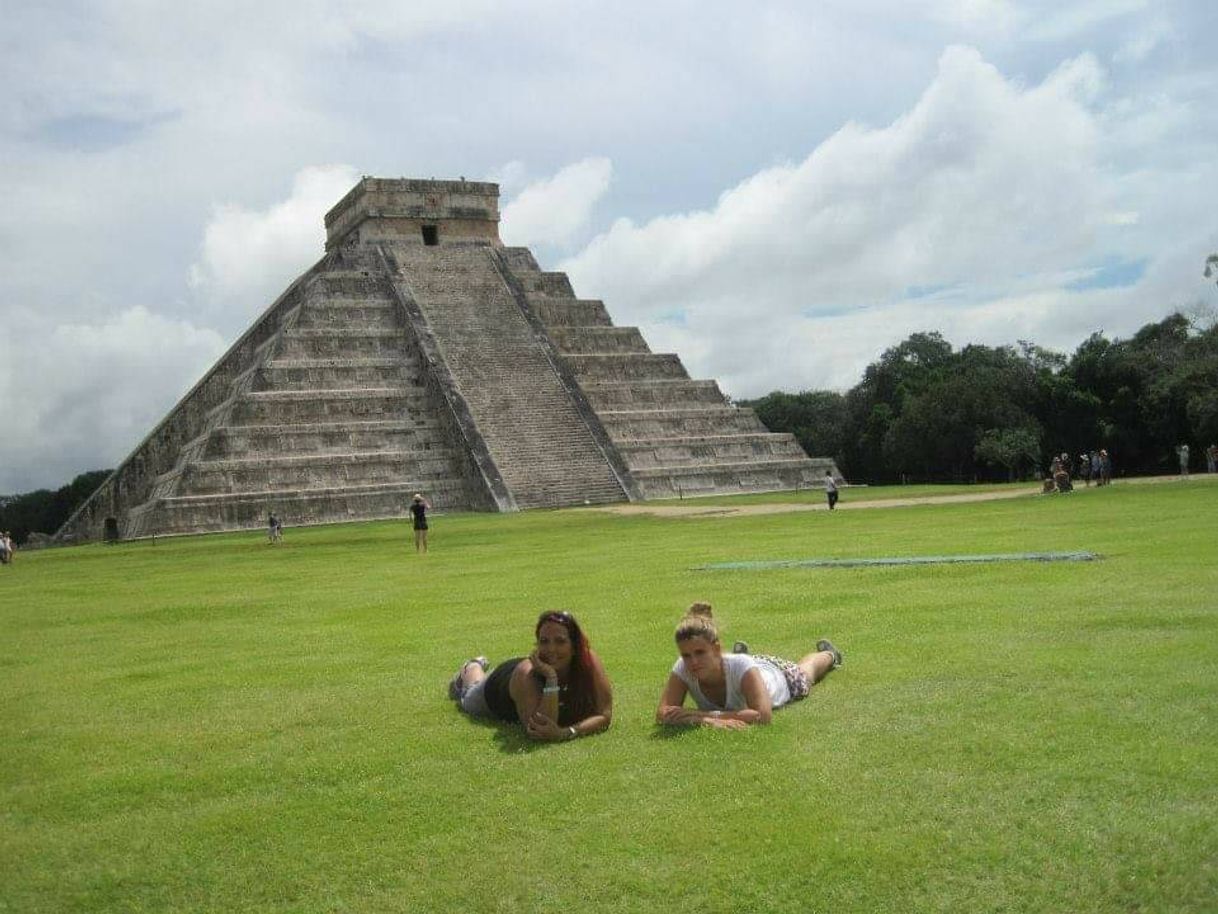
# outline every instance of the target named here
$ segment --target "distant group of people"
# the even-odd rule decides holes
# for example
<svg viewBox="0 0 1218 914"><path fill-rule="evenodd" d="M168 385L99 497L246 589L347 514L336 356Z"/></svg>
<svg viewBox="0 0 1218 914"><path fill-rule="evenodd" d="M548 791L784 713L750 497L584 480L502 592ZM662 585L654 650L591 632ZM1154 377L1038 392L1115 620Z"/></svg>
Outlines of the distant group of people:
<svg viewBox="0 0 1218 914"><path fill-rule="evenodd" d="M491 668L486 656L476 656L464 662L449 681L449 694L463 712L473 717L521 724L530 740L565 741L601 732L609 728L613 711L613 691L603 663L573 616L567 611L542 612L536 624L534 650L526 657L516 657ZM723 650L710 604L694 603L679 622L673 635L679 655L670 672L654 716L658 724L670 726L704 726L722 729L742 729L750 725L770 723L774 710L808 695L812 686L842 664L842 654L829 640L818 641L815 650L796 661L748 652L748 645L738 641L730 654Z"/></svg>
<svg viewBox="0 0 1218 914"><path fill-rule="evenodd" d="M10 531L0 532L0 564L11 564L15 551L15 547Z"/></svg>
<svg viewBox="0 0 1218 914"><path fill-rule="evenodd" d="M1044 491L1062 493L1072 491L1074 478L1082 481L1088 488L1094 481L1097 486L1110 484L1112 474L1112 462L1106 449L1081 453L1076 464L1069 454L1065 452L1053 458L1050 468L1050 476L1045 480Z"/></svg>

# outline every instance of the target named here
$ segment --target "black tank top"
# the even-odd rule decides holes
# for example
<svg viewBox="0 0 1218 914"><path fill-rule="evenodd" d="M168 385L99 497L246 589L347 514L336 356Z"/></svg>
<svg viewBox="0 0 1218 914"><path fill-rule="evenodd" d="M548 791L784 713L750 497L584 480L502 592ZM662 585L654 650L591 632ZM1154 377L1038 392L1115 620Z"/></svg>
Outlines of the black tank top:
<svg viewBox="0 0 1218 914"><path fill-rule="evenodd" d="M519 657L505 661L494 668L487 678L483 693L488 707L497 719L512 722L519 722L515 704L510 695L510 680L515 669L525 658ZM571 713L567 706L566 686L563 686L559 696L559 725L568 726L578 721L568 719ZM540 685L544 685L544 677L534 671L533 676Z"/></svg>
<svg viewBox="0 0 1218 914"><path fill-rule="evenodd" d="M518 722L516 707L510 695L509 686L511 677L516 667L525 658L519 657L498 664L487 677L483 692L488 707L497 719Z"/></svg>

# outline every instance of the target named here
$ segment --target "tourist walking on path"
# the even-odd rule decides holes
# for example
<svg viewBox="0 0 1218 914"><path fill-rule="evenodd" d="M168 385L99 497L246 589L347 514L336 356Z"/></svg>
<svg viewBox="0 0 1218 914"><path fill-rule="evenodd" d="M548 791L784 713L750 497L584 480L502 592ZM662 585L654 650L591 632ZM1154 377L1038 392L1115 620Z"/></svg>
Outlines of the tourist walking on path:
<svg viewBox="0 0 1218 914"><path fill-rule="evenodd" d="M428 522L426 516L426 512L431 506L420 493L415 493L409 508L412 517L415 540L416 552L427 553Z"/></svg>
<svg viewBox="0 0 1218 914"><path fill-rule="evenodd" d="M1088 453L1084 452L1079 456L1079 476L1084 481L1085 487L1089 487L1091 482L1091 459Z"/></svg>
<svg viewBox="0 0 1218 914"><path fill-rule="evenodd" d="M832 475L831 470L826 470L825 477L825 490L827 498L828 507L830 511L834 510L839 498L839 493L837 484Z"/></svg>
<svg viewBox="0 0 1218 914"><path fill-rule="evenodd" d="M535 627L535 648L529 656L504 661L487 674L488 660L480 655L465 662L449 682L449 695L470 716L523 724L529 739L554 742L565 741L600 732L610 727L612 712L612 686L599 659L573 616L565 611L542 612Z"/></svg>
<svg viewBox="0 0 1218 914"><path fill-rule="evenodd" d="M842 664L842 654L827 640L818 641L815 651L794 662L773 656L723 652L710 604L694 603L676 626L675 639L680 656L672 668L656 712L656 723L677 726L707 726L725 729L742 729L751 724L765 724L771 721L773 710L805 697L813 685ZM695 708L686 708L684 704L687 695L692 697Z"/></svg>

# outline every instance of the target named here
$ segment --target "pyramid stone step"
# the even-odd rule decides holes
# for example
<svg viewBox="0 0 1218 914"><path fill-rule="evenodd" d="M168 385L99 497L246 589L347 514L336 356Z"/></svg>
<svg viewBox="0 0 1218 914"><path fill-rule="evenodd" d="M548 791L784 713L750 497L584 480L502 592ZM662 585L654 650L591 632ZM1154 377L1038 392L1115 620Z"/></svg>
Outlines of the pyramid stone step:
<svg viewBox="0 0 1218 914"><path fill-rule="evenodd" d="M651 353L637 327L610 327L550 327L550 335L558 349L565 354L582 354Z"/></svg>
<svg viewBox="0 0 1218 914"><path fill-rule="evenodd" d="M281 454L338 454L356 451L380 451L387 450L444 452L449 449L442 430L433 419L416 419L408 421L358 421L278 425L228 426L217 428L211 435L203 456L212 459L234 458Z"/></svg>
<svg viewBox="0 0 1218 914"><path fill-rule="evenodd" d="M308 294L324 297L351 297L364 298L385 296L384 279L380 275L370 271L330 269L314 275L307 288Z"/></svg>
<svg viewBox="0 0 1218 914"><path fill-rule="evenodd" d="M814 460L805 457L795 459L662 467L632 470L633 474L648 498L664 498L708 494L737 493L822 488L825 470L833 467L832 461L827 459Z"/></svg>
<svg viewBox="0 0 1218 914"><path fill-rule="evenodd" d="M701 436L622 442L617 445L632 471L662 467L720 464L748 461L805 460L806 456L793 436L785 433L756 433L752 434Z"/></svg>
<svg viewBox="0 0 1218 914"><path fill-rule="evenodd" d="M503 247L502 255L509 267L514 273L527 272L539 272L540 268L531 251L526 247Z"/></svg>
<svg viewBox="0 0 1218 914"><path fill-rule="evenodd" d="M678 356L674 354L631 353L627 354L581 354L564 356L581 381L680 378L689 378Z"/></svg>
<svg viewBox="0 0 1218 914"><path fill-rule="evenodd" d="M390 301L328 300L307 302L300 310L295 325L295 329L329 329L338 328L361 329L394 329L401 325L396 304Z"/></svg>
<svg viewBox="0 0 1218 914"><path fill-rule="evenodd" d="M562 272L535 272L526 271L514 274L526 293L531 296L540 296L561 299L575 299L575 294L567 274Z"/></svg>
<svg viewBox="0 0 1218 914"><path fill-rule="evenodd" d="M184 473L179 486L180 496L209 495L235 492L328 489L354 485L392 484L404 478L409 478L428 484L460 476L459 466L451 456L427 454L423 452L391 451L321 455L284 455L237 459L201 461L190 465Z"/></svg>
<svg viewBox="0 0 1218 914"><path fill-rule="evenodd" d="M394 359L380 357L365 359L276 359L256 371L253 388L258 391L277 390L355 389L360 388L421 386L424 382L423 370L416 360L407 358Z"/></svg>
<svg viewBox="0 0 1218 914"><path fill-rule="evenodd" d="M659 438L684 438L702 435L715 435L762 432L767 431L752 410L727 406L702 409L637 410L601 411L599 416L618 445L634 440L649 440Z"/></svg>
<svg viewBox="0 0 1218 914"><path fill-rule="evenodd" d="M581 385L590 402L597 410L606 410L699 408L709 406L726 406L726 401L716 382L708 380L674 379L645 379L624 381L586 381Z"/></svg>
<svg viewBox="0 0 1218 914"><path fill-rule="evenodd" d="M541 321L550 329L567 326L612 326L612 321L602 301L578 299L571 300L539 299L529 296L530 305Z"/></svg>
<svg viewBox="0 0 1218 914"><path fill-rule="evenodd" d="M378 357L387 356L402 356L405 351L406 341L402 331L393 329L358 330L339 329L295 329L284 332L279 357L286 359Z"/></svg>
<svg viewBox="0 0 1218 914"><path fill-rule="evenodd" d="M426 395L407 388L373 388L358 390L259 391L247 394L234 405L229 423L233 425L284 424L401 418L411 413L425 412L433 404Z"/></svg>

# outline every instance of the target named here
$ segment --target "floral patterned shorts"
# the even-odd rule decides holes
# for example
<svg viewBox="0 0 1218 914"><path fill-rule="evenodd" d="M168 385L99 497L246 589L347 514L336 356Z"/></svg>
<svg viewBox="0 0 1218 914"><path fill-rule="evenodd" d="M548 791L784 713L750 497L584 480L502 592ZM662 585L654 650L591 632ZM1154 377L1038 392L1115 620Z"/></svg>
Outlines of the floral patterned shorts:
<svg viewBox="0 0 1218 914"><path fill-rule="evenodd" d="M753 654L754 659L769 663L780 671L786 680L790 691L791 701L795 701L806 697L809 693L811 685L806 674L796 663L773 655Z"/></svg>

